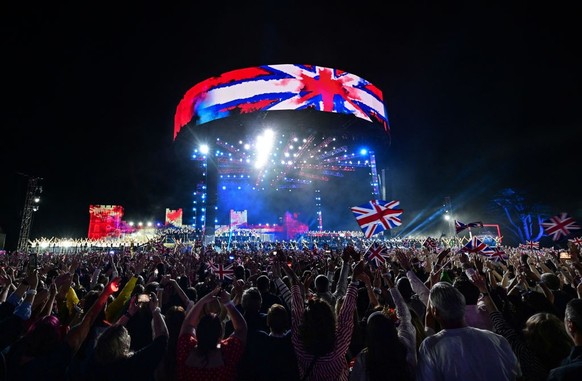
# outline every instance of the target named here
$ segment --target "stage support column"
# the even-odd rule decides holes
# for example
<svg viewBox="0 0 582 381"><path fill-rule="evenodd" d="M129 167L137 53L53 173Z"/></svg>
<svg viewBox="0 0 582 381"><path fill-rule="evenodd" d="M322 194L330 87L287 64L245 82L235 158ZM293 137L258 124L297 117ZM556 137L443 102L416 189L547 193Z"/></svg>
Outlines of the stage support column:
<svg viewBox="0 0 582 381"><path fill-rule="evenodd" d="M378 200L380 199L379 184L378 174L377 172L376 161L374 151L369 150L369 156L371 172L371 177L372 195L373 199Z"/></svg>
<svg viewBox="0 0 582 381"><path fill-rule="evenodd" d="M207 188L206 203L204 237L204 245L214 245L215 239L215 223L217 212L216 212L218 197L218 168L215 155L215 148L213 145L209 145L206 161L207 166L206 171L206 184Z"/></svg>
<svg viewBox="0 0 582 381"><path fill-rule="evenodd" d="M323 228L322 211L321 194L321 190L316 188L315 193L315 203L317 216L318 226L318 231L322 232Z"/></svg>

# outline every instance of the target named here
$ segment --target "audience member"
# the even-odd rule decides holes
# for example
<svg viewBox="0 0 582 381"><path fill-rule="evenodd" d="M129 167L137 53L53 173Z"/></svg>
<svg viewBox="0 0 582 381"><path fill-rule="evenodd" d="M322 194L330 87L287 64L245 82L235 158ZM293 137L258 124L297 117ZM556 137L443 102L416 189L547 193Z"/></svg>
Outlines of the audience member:
<svg viewBox="0 0 582 381"><path fill-rule="evenodd" d="M427 315L431 315L439 324L442 329L424 340L421 344L418 358L417 381L434 380L463 381L518 380L521 375L519 364L508 341L502 336L492 332L468 326L465 320L465 297L448 282L438 282L431 288L427 308Z"/></svg>

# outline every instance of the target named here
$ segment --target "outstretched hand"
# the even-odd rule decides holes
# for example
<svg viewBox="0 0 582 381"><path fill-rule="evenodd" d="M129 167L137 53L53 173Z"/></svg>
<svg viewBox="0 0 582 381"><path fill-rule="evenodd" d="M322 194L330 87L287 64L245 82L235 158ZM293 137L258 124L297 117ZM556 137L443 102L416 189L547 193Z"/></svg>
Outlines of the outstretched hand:
<svg viewBox="0 0 582 381"><path fill-rule="evenodd" d="M362 278L368 277L366 273L365 275L365 267L364 269L365 261L363 260L359 260L356 264L353 269L353 279L363 280Z"/></svg>
<svg viewBox="0 0 582 381"><path fill-rule="evenodd" d="M402 268L406 271L408 271L412 269L411 263L410 260L405 252L398 248L395 252L395 256L399 263Z"/></svg>
<svg viewBox="0 0 582 381"><path fill-rule="evenodd" d="M485 279L479 272L474 272L469 275L468 273L468 279L478 288L480 292L484 293L487 292L487 287Z"/></svg>

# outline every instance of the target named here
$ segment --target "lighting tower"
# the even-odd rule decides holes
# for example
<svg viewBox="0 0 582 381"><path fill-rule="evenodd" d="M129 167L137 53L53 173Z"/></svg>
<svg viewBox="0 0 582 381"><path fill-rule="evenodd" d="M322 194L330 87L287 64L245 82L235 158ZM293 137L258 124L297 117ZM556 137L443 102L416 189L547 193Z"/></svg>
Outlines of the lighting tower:
<svg viewBox="0 0 582 381"><path fill-rule="evenodd" d="M36 177L29 177L25 202L22 215L21 225L17 250L18 252L22 252L26 251L28 245L30 230L31 229L33 213L39 210L40 196L42 192L42 188L39 184L42 178Z"/></svg>

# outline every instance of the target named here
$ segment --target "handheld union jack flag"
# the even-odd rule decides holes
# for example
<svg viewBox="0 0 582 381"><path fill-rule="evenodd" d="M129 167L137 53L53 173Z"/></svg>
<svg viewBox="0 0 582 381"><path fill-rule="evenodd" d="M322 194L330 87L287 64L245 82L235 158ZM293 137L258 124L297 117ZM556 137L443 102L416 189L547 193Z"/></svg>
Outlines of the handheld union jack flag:
<svg viewBox="0 0 582 381"><path fill-rule="evenodd" d="M526 243L525 247L533 250L534 249L540 249L539 242L530 241L526 241Z"/></svg>
<svg viewBox="0 0 582 381"><path fill-rule="evenodd" d="M496 262L503 260L508 260L508 256L502 248L498 247L494 247L493 249L493 253L487 255L488 258Z"/></svg>
<svg viewBox="0 0 582 381"><path fill-rule="evenodd" d="M581 245L582 247L582 237L576 237L572 239L569 239L569 241L574 243L576 245L580 247Z"/></svg>
<svg viewBox="0 0 582 381"><path fill-rule="evenodd" d="M494 254L494 249L489 246L480 240L476 237L472 237L463 248L464 251L472 253L476 253L486 255L488 256Z"/></svg>
<svg viewBox="0 0 582 381"><path fill-rule="evenodd" d="M387 230L401 225L400 215L403 213L403 209L394 209L399 206L399 201L372 200L359 206L351 207L351 210L355 217L366 238L369 238L373 235L385 230Z"/></svg>
<svg viewBox="0 0 582 381"><path fill-rule="evenodd" d="M546 234L552 236L552 239L555 241L559 240L562 236L566 236L570 234L572 230L576 230L580 229L580 226L576 224L576 221L566 213L562 212L561 214L550 218L550 219L545 221L541 224Z"/></svg>
<svg viewBox="0 0 582 381"><path fill-rule="evenodd" d="M483 223L481 222L473 222L466 224L463 223L457 220L454 221L455 225L456 234L457 234L464 230L468 228L477 227L481 228L484 227Z"/></svg>
<svg viewBox="0 0 582 381"><path fill-rule="evenodd" d="M384 246L379 244L375 242L369 249L369 253L366 257L366 258L369 263L374 262L376 267L380 267L380 265L385 263L388 257L388 255L386 251Z"/></svg>
<svg viewBox="0 0 582 381"><path fill-rule="evenodd" d="M424 241L423 246L431 250L436 250L438 245L438 241L435 238L427 237L428 238Z"/></svg>
<svg viewBox="0 0 582 381"><path fill-rule="evenodd" d="M234 273L233 264L231 264L227 266L225 266L221 263L217 264L211 264L211 269L212 273L216 275L220 280L225 280L225 278L232 280L234 276Z"/></svg>

